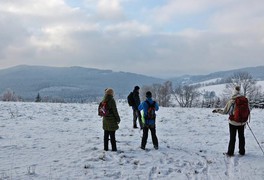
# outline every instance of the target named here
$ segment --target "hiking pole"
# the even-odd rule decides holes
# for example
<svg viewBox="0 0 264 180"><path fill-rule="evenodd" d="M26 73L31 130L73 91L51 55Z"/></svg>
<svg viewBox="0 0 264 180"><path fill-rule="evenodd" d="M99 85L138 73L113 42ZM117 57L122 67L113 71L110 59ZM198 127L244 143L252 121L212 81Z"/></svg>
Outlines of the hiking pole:
<svg viewBox="0 0 264 180"><path fill-rule="evenodd" d="M264 156L264 152L261 146L253 132L248 123L247 124L254 137L260 148L263 153Z"/></svg>

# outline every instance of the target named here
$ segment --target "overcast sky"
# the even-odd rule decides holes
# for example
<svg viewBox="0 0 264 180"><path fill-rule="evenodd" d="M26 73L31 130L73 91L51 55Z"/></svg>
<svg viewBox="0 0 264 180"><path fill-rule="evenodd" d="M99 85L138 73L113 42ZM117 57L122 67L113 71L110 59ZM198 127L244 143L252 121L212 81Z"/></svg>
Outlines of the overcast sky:
<svg viewBox="0 0 264 180"><path fill-rule="evenodd" d="M63 67L78 66L138 73L158 77L173 77L185 74L206 74L217 71L264 65L264 0L0 0L0 69L22 64L33 65L58 66Z"/></svg>

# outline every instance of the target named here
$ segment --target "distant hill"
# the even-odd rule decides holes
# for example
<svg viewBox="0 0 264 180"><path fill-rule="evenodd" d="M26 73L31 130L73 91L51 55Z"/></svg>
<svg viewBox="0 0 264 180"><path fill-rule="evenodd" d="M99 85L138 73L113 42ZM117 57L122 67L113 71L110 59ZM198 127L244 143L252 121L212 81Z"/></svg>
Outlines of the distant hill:
<svg viewBox="0 0 264 180"><path fill-rule="evenodd" d="M249 67L245 68L237 69L226 71L221 71L212 73L205 75L186 75L174 78L168 79L174 83L172 84L189 84L198 83L206 81L209 81L213 79L223 79L229 77L235 73L236 72L246 72L250 73L253 77L255 79L259 81L264 80L264 66L259 66L255 67Z"/></svg>
<svg viewBox="0 0 264 180"><path fill-rule="evenodd" d="M60 99L65 99L67 102L85 100L83 101L93 100L97 97L102 97L105 88L110 87L114 88L117 97L123 98L133 89L135 85L150 85L154 83L161 83L165 80L132 73L120 72L114 72L110 70L103 70L79 67L54 67L21 65L6 69L0 71L0 95L8 89L10 89L23 98L23 99L33 101L39 92L41 97L47 96Z"/></svg>
<svg viewBox="0 0 264 180"><path fill-rule="evenodd" d="M76 67L58 67L36 66L19 65L11 68L0 70L0 96L8 89L10 89L27 101L34 101L39 92L41 97L50 97L53 99L62 99L68 102L93 101L102 96L105 88L110 87L114 88L117 98L126 98L127 94L132 90L135 85L143 86L144 85L151 85L155 83L164 83L166 80L147 76L133 73L121 72L114 72L110 70L102 70L90 68ZM168 80L173 82L173 86L180 84L186 84L201 83L207 81L211 82L217 79L222 79L230 76L234 74L234 72L245 71L250 73L256 80L264 80L264 66L259 66L257 67L252 67L227 71L221 71L205 75L189 75L168 79Z"/></svg>

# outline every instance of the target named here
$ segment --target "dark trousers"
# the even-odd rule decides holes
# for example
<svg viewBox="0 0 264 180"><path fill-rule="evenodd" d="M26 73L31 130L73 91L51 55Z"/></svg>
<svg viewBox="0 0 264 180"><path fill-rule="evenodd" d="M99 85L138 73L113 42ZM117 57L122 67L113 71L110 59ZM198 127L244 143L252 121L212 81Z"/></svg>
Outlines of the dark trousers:
<svg viewBox="0 0 264 180"><path fill-rule="evenodd" d="M104 134L104 150L108 151L108 145L109 137L110 135L110 140L112 147L112 151L117 151L116 142L115 135L115 131L106 131L105 129Z"/></svg>
<svg viewBox="0 0 264 180"><path fill-rule="evenodd" d="M147 142L148 136L148 130L150 130L152 138L152 142L154 146L154 147L158 147L158 140L156 134L156 129L155 125L151 126L144 126L143 129L143 135L141 144L141 148L145 148Z"/></svg>
<svg viewBox="0 0 264 180"><path fill-rule="evenodd" d="M244 125L242 126L235 126L231 124L229 124L230 139L229 141L228 152L226 152L230 155L233 155L234 154L236 138L236 132L238 132L239 144L239 153L242 155L246 154L245 153L245 144L244 127L245 129Z"/></svg>
<svg viewBox="0 0 264 180"><path fill-rule="evenodd" d="M137 122L136 122L138 118L138 121L141 129L142 128L143 128L142 120L140 111L136 109L133 108L133 126L136 127L137 127Z"/></svg>

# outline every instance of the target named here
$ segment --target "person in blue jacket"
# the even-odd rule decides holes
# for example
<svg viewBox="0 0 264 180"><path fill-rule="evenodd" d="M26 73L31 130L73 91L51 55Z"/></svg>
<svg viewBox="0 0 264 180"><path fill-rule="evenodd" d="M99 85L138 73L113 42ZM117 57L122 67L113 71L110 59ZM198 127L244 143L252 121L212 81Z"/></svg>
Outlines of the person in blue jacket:
<svg viewBox="0 0 264 180"><path fill-rule="evenodd" d="M146 101L144 101L138 106L138 110L140 111L143 110L143 118L142 116L143 122L143 135L141 145L141 149L145 150L146 142L147 144L148 134L148 130L150 130L152 138L152 142L154 146L155 149L158 149L158 139L156 135L156 125L155 120L156 122L156 116L155 111L158 111L159 107L158 103L152 100L152 94L149 90L147 93L146 91Z"/></svg>

